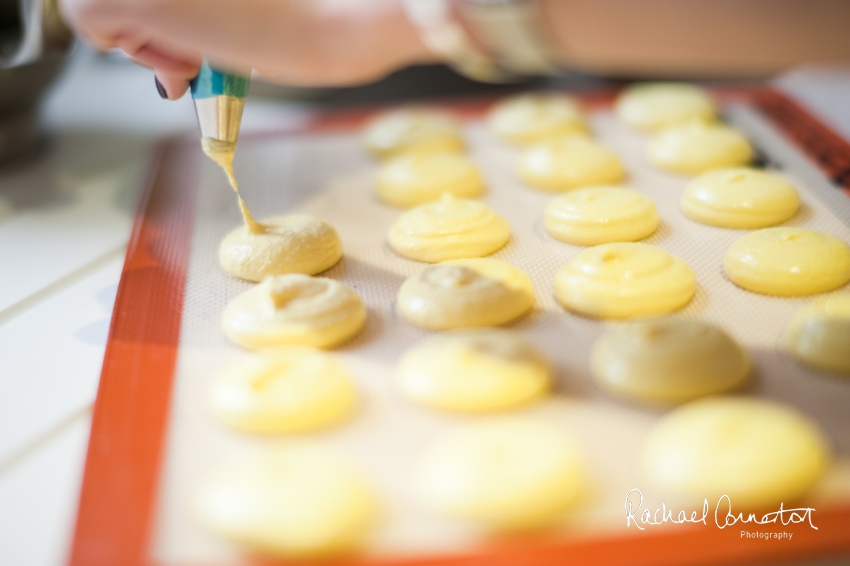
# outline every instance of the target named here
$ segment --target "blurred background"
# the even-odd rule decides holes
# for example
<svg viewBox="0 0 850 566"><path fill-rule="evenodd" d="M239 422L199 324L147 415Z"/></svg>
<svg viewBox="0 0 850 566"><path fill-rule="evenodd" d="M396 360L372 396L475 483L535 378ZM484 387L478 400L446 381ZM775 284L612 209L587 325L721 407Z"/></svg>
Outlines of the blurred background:
<svg viewBox="0 0 850 566"><path fill-rule="evenodd" d="M138 196L145 180L156 143L170 136L197 130L197 120L190 97L169 103L158 96L152 72L136 65L119 53L100 53L76 43L41 2L0 0L0 564L13 566L54 565L64 563L73 524L91 416L111 313ZM532 78L511 84L484 84L467 80L441 64L403 69L374 84L354 88L298 89L253 81L243 122L243 132L284 128L303 118L304 111L319 106L370 105L447 96L460 96L534 88L586 89L623 84L623 78L572 73L558 78ZM850 69L835 66L794 69L775 80L850 139Z"/></svg>

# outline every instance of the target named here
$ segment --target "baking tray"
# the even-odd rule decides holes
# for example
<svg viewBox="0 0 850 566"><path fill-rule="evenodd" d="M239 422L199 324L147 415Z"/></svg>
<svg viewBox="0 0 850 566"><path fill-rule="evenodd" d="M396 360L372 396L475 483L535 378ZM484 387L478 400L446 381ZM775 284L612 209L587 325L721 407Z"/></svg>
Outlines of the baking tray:
<svg viewBox="0 0 850 566"><path fill-rule="evenodd" d="M746 562L832 555L850 550L850 381L808 370L792 361L778 345L787 320L810 299L763 297L735 287L722 273L723 251L745 232L698 225L684 218L677 205L688 178L656 171L643 156L646 136L619 123L611 112L614 91L577 93L588 110L593 134L621 157L633 187L654 199L662 220L660 230L647 240L684 259L697 273L698 291L683 313L721 324L747 348L756 372L748 393L793 404L820 422L838 454L836 464L806 502L815 509L813 524L752 527L748 530L792 532L791 540L769 541L741 538L738 528L672 525L642 531L626 526L623 504L628 491L642 483L633 466L643 437L663 412L615 402L594 389L589 379L587 353L594 339L611 323L566 313L552 298L553 273L581 248L553 240L542 229L543 206L553 196L522 187L512 170L519 151L492 139L481 120L492 99L456 100L435 102L464 120L471 157L483 171L489 192L481 199L509 220L513 230L511 243L492 256L516 264L530 274L538 294L534 312L511 325L541 347L553 361L556 377L555 396L524 411L572 431L586 451L593 478L580 504L550 531L530 538L487 537L469 526L432 516L416 505L409 482L411 467L422 447L447 428L479 418L434 412L410 404L397 393L390 377L399 354L430 333L402 321L392 307L400 283L424 265L396 256L385 243L385 232L401 211L380 204L371 194L376 165L361 146L360 129L379 108L314 113L295 129L242 136L235 166L246 200L258 218L297 210L325 218L340 231L346 257L326 274L355 288L370 310L362 335L335 351L351 371L362 395L358 413L349 425L315 436L345 452L372 476L384 504L384 519L362 556L341 561L387 565L460 564L694 564ZM224 339L219 320L225 303L251 285L225 275L217 266L217 244L240 220L234 197L220 171L201 154L196 138L171 140L160 148L138 214L118 292L95 409L71 560L72 565L161 564L208 566L271 563L246 556L202 528L191 513L192 489L209 469L265 444L286 443L286 438L253 437L229 431L212 420L206 405L209 382L218 367L246 354ZM801 193L802 210L786 224L824 230L850 241L850 145L779 92L760 86L716 91L725 119L745 131L759 151L759 162L789 177ZM648 507L685 505L643 489Z"/></svg>

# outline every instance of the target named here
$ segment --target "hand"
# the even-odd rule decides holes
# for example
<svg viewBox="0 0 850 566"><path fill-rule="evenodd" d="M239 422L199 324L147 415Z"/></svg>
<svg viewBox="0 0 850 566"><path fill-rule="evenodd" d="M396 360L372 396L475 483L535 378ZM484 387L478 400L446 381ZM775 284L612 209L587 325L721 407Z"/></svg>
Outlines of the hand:
<svg viewBox="0 0 850 566"><path fill-rule="evenodd" d="M195 76L205 56L214 66L247 74L253 68L265 77L292 85L337 86L369 82L405 65L431 60L431 56L406 18L398 0L59 0L61 16L77 33L100 49L120 48L141 65L153 68L169 99L179 99L187 90L189 80Z"/></svg>

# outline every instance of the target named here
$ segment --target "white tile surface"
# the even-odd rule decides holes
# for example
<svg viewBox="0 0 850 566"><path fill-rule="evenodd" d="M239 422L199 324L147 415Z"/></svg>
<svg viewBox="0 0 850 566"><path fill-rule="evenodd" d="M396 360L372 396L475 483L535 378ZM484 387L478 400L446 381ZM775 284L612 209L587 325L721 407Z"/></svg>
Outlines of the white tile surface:
<svg viewBox="0 0 850 566"><path fill-rule="evenodd" d="M123 250L119 249L107 263L81 280L0 326L0 346L3 360L0 369L0 467L30 444L51 431L59 424L91 405L95 397L116 289L123 263Z"/></svg>
<svg viewBox="0 0 850 566"><path fill-rule="evenodd" d="M90 413L86 410L73 419L60 431L35 446L21 459L11 466L0 467L0 564L7 566L56 566L65 562L75 517L79 491L90 427Z"/></svg>
<svg viewBox="0 0 850 566"><path fill-rule="evenodd" d="M0 222L0 322L4 311L106 255L122 248L128 240L135 202L147 163L145 154L108 168L105 172L76 174L71 167L63 168L61 163L52 162L67 159L66 152L62 152L44 167L33 170L5 182L19 191L4 190L7 201L17 197L19 211ZM97 150L97 144L90 142L89 151ZM26 198L38 200L29 205ZM88 149L77 144L75 150ZM31 189L24 195L24 188Z"/></svg>

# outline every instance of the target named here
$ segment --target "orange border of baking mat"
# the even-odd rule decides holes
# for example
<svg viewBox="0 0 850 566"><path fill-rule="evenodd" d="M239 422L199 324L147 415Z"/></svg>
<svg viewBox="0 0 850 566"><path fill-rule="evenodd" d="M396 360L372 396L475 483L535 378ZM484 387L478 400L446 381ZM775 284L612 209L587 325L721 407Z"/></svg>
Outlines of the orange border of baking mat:
<svg viewBox="0 0 850 566"><path fill-rule="evenodd" d="M159 148L137 215L114 307L93 420L70 562L72 566L155 566L148 551L180 333L184 288L190 251L195 193L198 158L197 139L172 140ZM649 534L642 532L615 538L570 540L498 541L469 554L420 558L326 561L321 564L378 564L382 566L423 566L456 565L471 566L593 564L636 566L692 565L788 560L850 551L850 508L835 508L815 514L816 531L805 525L783 527L795 536L779 545L743 540L735 532L723 532L715 526L685 527ZM722 100L747 100L761 111L826 174L850 194L850 144L785 96L767 87L735 87L715 90ZM313 132L358 128L374 112L374 108L324 112L296 131ZM480 117L493 98L437 102L465 117ZM610 106L615 90L577 94L589 107ZM283 135L281 131L245 136L246 140ZM256 558L255 564L294 564Z"/></svg>

